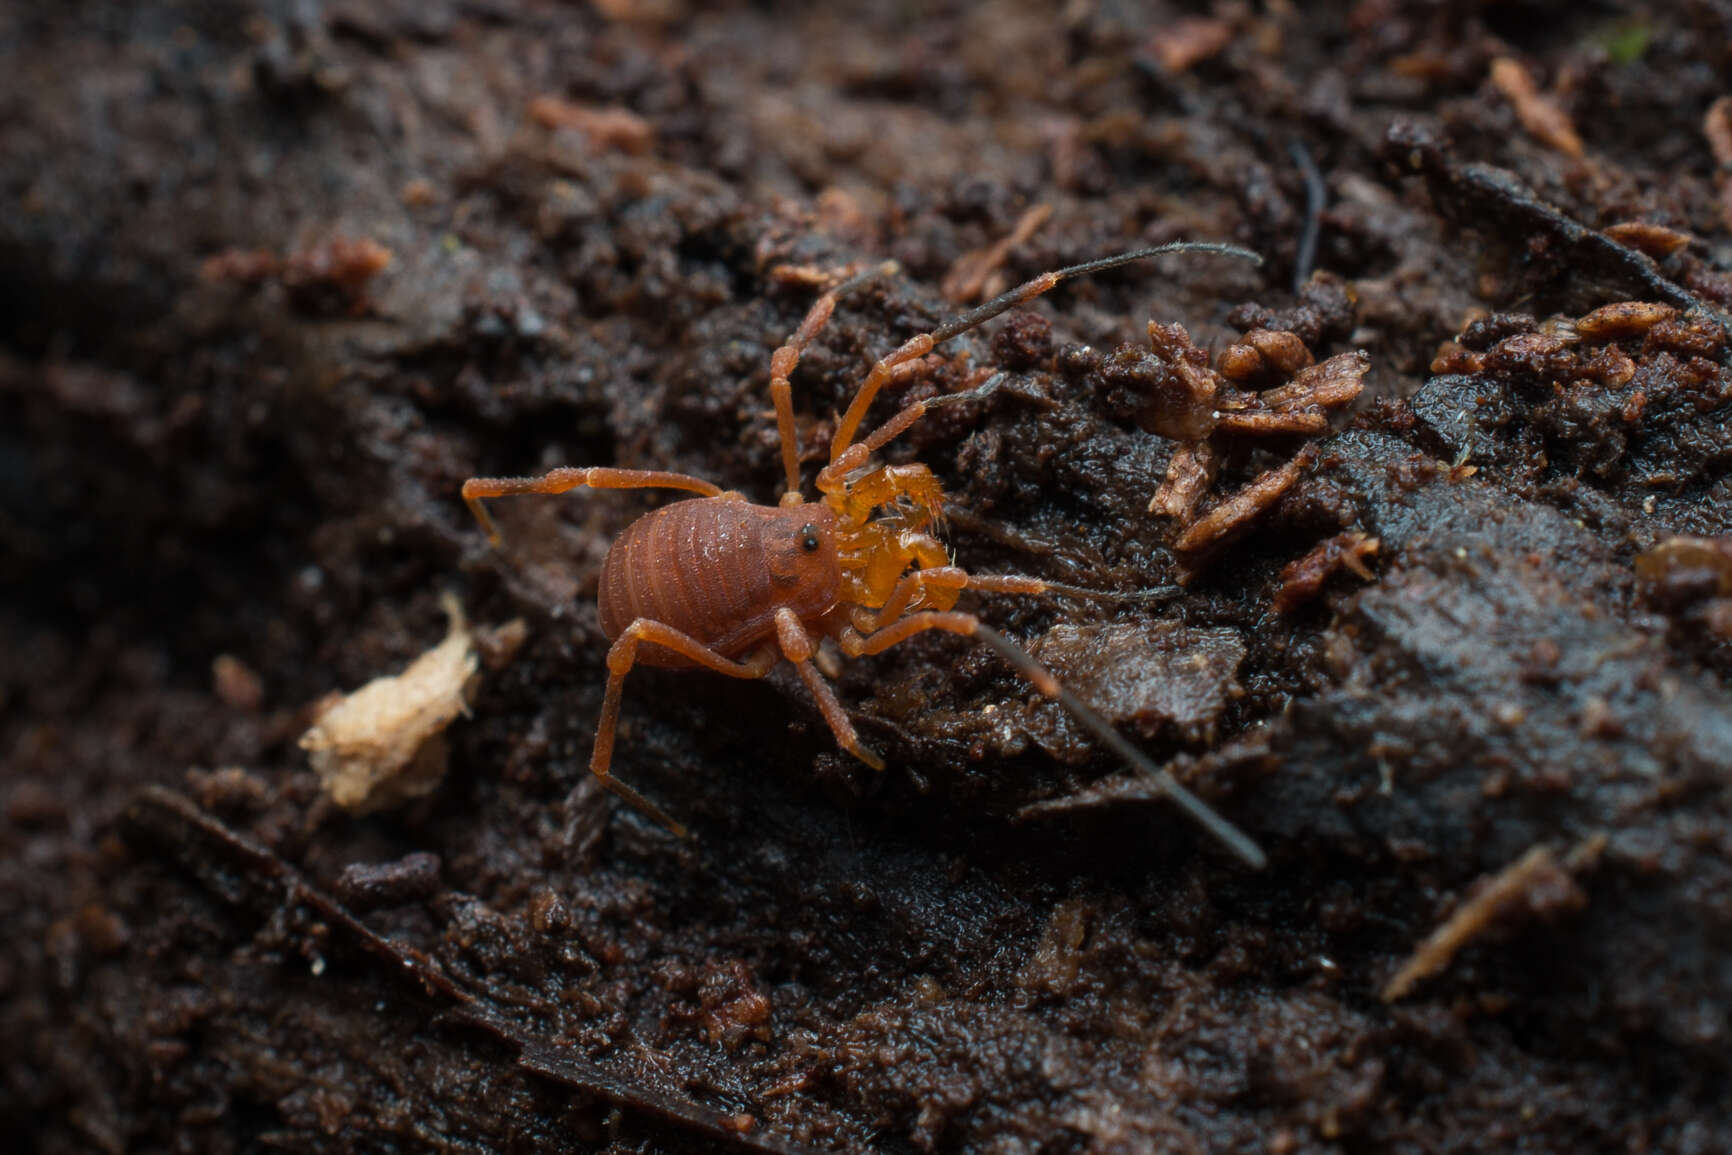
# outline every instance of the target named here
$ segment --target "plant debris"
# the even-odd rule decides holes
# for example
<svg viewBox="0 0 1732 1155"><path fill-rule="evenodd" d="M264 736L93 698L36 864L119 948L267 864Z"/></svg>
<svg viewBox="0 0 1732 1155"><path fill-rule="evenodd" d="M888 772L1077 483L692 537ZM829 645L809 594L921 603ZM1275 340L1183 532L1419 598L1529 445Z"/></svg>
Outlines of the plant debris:
<svg viewBox="0 0 1732 1155"><path fill-rule="evenodd" d="M1567 116L1554 100L1541 92L1529 71L1518 61L1509 57L1501 57L1491 62L1490 81L1511 103L1524 129L1544 144L1570 157L1580 159L1584 154L1583 142Z"/></svg>
<svg viewBox="0 0 1732 1155"><path fill-rule="evenodd" d="M344 809L359 815L397 806L432 792L445 775L448 756L443 730L461 714L467 714L479 677L479 655L461 607L454 595L446 594L441 601L450 622L445 640L416 659L400 674L376 678L358 690L320 705L315 723L298 740L325 791Z"/></svg>
<svg viewBox="0 0 1732 1155"><path fill-rule="evenodd" d="M1198 509L1214 480L1227 445L1236 438L1315 437L1329 430L1329 413L1351 404L1360 394L1371 359L1362 351L1343 353L1318 364L1297 333L1255 328L1221 353L1212 369L1207 352L1195 346L1183 325L1148 322L1151 351L1121 348L1106 366L1110 387L1142 397L1137 421L1149 431L1179 442L1163 481L1148 504L1148 511L1177 522L1174 545L1194 571L1208 554L1239 535L1298 481L1317 453L1309 444L1284 465L1267 470L1249 485L1202 513ZM1252 393L1239 386L1265 386Z"/></svg>
<svg viewBox="0 0 1732 1155"><path fill-rule="evenodd" d="M1561 863L1549 845L1536 846L1494 877L1477 881L1460 907L1420 945L1382 989L1383 1001L1394 1002L1408 996L1419 984L1443 971L1462 948L1499 925L1507 926L1519 920L1555 918L1559 914L1581 910L1588 900L1576 883L1572 874L1596 858L1607 841L1602 834L1573 852Z"/></svg>

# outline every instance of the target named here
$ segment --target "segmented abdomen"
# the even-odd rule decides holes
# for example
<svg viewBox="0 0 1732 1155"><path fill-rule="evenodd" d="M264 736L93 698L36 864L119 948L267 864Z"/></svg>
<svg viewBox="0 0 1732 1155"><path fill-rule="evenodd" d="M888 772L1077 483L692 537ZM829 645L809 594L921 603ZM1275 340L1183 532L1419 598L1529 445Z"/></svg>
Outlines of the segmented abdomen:
<svg viewBox="0 0 1732 1155"><path fill-rule="evenodd" d="M613 544L602 567L598 600L602 629L613 640L636 618L650 618L687 634L727 657L737 657L774 631L774 601L763 559L762 534L765 522L779 511L737 500L704 498L678 501L647 514L627 528ZM658 646L642 646L637 661L648 665L683 667L694 664Z"/></svg>

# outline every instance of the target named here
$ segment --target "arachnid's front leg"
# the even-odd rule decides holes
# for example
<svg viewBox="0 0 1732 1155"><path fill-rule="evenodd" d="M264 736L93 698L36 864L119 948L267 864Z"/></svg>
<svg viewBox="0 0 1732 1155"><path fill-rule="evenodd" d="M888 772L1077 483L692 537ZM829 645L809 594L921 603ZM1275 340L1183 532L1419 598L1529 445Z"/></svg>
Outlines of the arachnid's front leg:
<svg viewBox="0 0 1732 1155"><path fill-rule="evenodd" d="M853 725L829 684L811 663L816 651L816 644L805 627L791 610L784 608L777 612L778 643L783 657L790 661L818 704L821 714L842 748L875 770L884 770L885 764L883 758L860 742Z"/></svg>
<svg viewBox="0 0 1732 1155"><path fill-rule="evenodd" d="M789 378L797 366L806 347L829 320L840 296L867 279L897 272L897 264L887 262L867 272L851 278L823 293L813 304L797 329L771 356L771 395L775 410L781 454L787 481L781 505L800 504L799 449Z"/></svg>

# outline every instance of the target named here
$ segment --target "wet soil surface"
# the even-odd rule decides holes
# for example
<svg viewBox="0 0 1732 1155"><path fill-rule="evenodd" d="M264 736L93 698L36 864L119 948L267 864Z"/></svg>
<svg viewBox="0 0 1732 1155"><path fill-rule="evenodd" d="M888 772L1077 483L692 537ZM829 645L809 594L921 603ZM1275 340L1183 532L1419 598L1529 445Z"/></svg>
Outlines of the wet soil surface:
<svg viewBox="0 0 1732 1155"><path fill-rule="evenodd" d="M39 1151L450 1150L1705 1152L1732 1150L1732 697L1732 390L1731 6L1712 0L1637 9L1524 3L861 5L855 12L672 0L68 4L19 0L0 7L0 798L0 1129ZM887 451L939 475L960 565L1160 598L968 600L1263 845L1270 867L1247 871L987 652L936 634L846 665L838 691L886 772L844 757L788 667L757 683L647 668L628 679L616 771L695 830L683 843L612 799L586 769L606 676L594 587L609 541L662 497L618 491L496 502L506 544L491 551L455 496L464 478L590 464L691 472L770 503L780 479L768 360L833 273L893 259L900 269L849 292L792 377L807 474L869 363L915 333L1043 270L1182 237L1248 245L1266 264L1172 255L1074 282L938 349L878 409L1004 377L990 397L937 411ZM324 696L399 670L442 638L447 591L483 626L524 618L528 638L446 733L449 771L434 794L359 818L325 800L297 742ZM1371 367L1352 406L1293 402L1288 333L1317 361L1363 349Z"/></svg>

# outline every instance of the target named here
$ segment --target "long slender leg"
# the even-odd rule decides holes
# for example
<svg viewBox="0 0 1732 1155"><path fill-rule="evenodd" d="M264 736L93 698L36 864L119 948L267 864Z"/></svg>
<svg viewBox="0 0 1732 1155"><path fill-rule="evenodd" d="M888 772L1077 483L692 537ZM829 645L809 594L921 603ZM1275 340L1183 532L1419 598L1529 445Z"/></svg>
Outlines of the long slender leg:
<svg viewBox="0 0 1732 1155"><path fill-rule="evenodd" d="M919 633L935 629L974 638L988 645L1044 696L1054 699L1132 768L1159 783L1165 793L1196 822L1252 868L1262 868L1267 858L1255 842L1175 779L1120 734L1106 719L1060 684L1055 677L1024 650L971 614L956 612L925 612L912 614L866 637L847 630L839 640L843 651L851 657L879 653Z"/></svg>
<svg viewBox="0 0 1732 1155"><path fill-rule="evenodd" d="M462 495L472 513L496 547L501 540L496 525L481 503L482 499L506 496L534 494L557 495L582 486L607 489L666 488L689 491L712 497L723 493L720 487L702 479L679 473L599 467L559 467L538 478L470 478L462 486Z"/></svg>
<svg viewBox="0 0 1732 1155"><path fill-rule="evenodd" d="M804 349L829 320L840 296L867 278L894 273L897 267L894 262L888 262L867 272L848 279L825 292L815 301L794 333L771 356L771 394L775 408L781 454L788 485L781 504L798 504L800 488L798 457L798 436L794 418L789 377L797 366Z"/></svg>
<svg viewBox="0 0 1732 1155"><path fill-rule="evenodd" d="M901 577L882 606L876 611L858 607L850 616L859 632L869 633L878 629L884 624L898 620L919 595L930 589L959 592L971 584L971 576L958 567L945 565L919 569Z"/></svg>
<svg viewBox="0 0 1732 1155"><path fill-rule="evenodd" d="M684 633L662 623L642 618L634 620L615 640L607 656L609 676L591 760L591 772L615 794L680 837L685 837L688 830L651 801L612 776L610 770L624 678L635 662L640 645L647 642L669 650L718 673L742 679L762 678L775 664L779 657L774 647L766 646L742 662L728 659Z"/></svg>
<svg viewBox="0 0 1732 1155"><path fill-rule="evenodd" d="M850 616L859 632L869 633L898 620L929 591L939 591L937 600L944 609L955 602L955 595L968 588L984 592L1035 595L1047 592L1054 587L1041 579L1011 575L974 575L956 566L926 562L923 567L902 575L882 605L876 611L858 607ZM919 608L927 608L933 603L926 600ZM927 542L937 547L935 539L925 538ZM1060 592L1069 592L1072 587L1062 587ZM943 558L942 546L937 557Z"/></svg>
<svg viewBox="0 0 1732 1155"><path fill-rule="evenodd" d="M1033 596L1047 594L1110 601L1149 601L1171 597L1179 591L1177 586L1125 592L1093 589L1023 575L970 573L952 565L928 565L901 576L882 606L875 610L858 607L851 613L850 619L860 634L868 634L899 620L910 607L925 608L916 601L927 589L959 593L965 589L988 593Z"/></svg>
<svg viewBox="0 0 1732 1155"><path fill-rule="evenodd" d="M1064 281L1167 253L1194 251L1237 257L1261 264L1263 259L1256 253L1231 245L1201 242L1182 242L1129 252L1049 272L1043 274L923 334L916 335L875 363L838 425L829 456L833 464L850 448L871 404L898 365L929 353L934 347L1048 291Z"/></svg>
<svg viewBox="0 0 1732 1155"><path fill-rule="evenodd" d="M821 713L842 748L875 770L883 770L886 766L882 757L861 743L851 721L829 685L814 667L811 660L816 650L816 644L797 616L790 609L782 608L776 614L778 645L782 656L791 662L818 704Z"/></svg>
<svg viewBox="0 0 1732 1155"><path fill-rule="evenodd" d="M851 721L829 684L809 661L794 663L795 670L814 697L825 721L831 729L839 746L872 769L882 771L886 765L883 758L860 741Z"/></svg>
<svg viewBox="0 0 1732 1155"><path fill-rule="evenodd" d="M914 424L930 410L945 406L984 399L997 391L1005 379L1004 374L995 374L982 384L967 390L912 402L866 436L848 447L818 473L817 488L822 492L832 492L844 486L846 475L864 465L870 456ZM900 363L891 374L893 378L909 365Z"/></svg>
<svg viewBox="0 0 1732 1155"><path fill-rule="evenodd" d="M1168 586L1129 591L1102 590L1020 575L970 573L966 587L984 592L1025 595L1055 594L1060 596L1095 600L1144 602L1169 599L1180 593L1180 587Z"/></svg>

